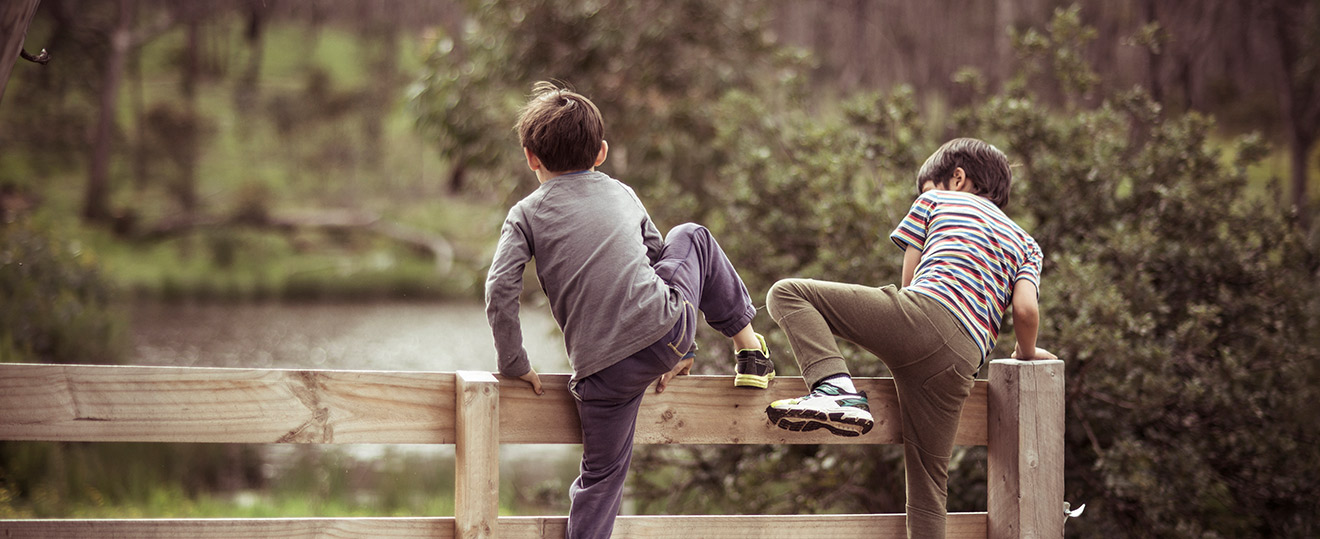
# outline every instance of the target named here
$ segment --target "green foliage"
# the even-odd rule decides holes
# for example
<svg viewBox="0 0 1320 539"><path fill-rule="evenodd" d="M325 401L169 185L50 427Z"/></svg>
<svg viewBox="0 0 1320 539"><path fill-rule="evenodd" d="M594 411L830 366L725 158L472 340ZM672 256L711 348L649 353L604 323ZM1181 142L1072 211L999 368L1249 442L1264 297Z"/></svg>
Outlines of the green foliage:
<svg viewBox="0 0 1320 539"><path fill-rule="evenodd" d="M1047 33L1032 28L1022 32L1012 31L1013 43L1024 63L1009 85L1010 92L1026 91L1029 86L1044 85L1062 93L1071 102L1076 98L1083 97L1100 83L1100 78L1087 61L1084 53L1085 45L1097 37L1096 29L1085 26L1081 20L1081 5L1074 4L1068 8L1056 10Z"/></svg>
<svg viewBox="0 0 1320 539"><path fill-rule="evenodd" d="M604 3L563 0L532 0L521 2L470 1L465 32L454 40L440 39L415 90L412 105L424 133L436 139L440 151L460 166L489 171L494 192L525 192L532 187L512 127L533 81L559 79L591 97L603 114L611 153L602 169L636 187L645 200L664 199L669 203L650 208L657 221L671 225L705 215L723 183L717 173L725 157L710 144L720 127L714 112L722 97L732 89L751 90L759 85L792 81L779 78L797 76L784 68L795 60L791 54L777 54L764 31L760 7L745 1L714 3L703 1Z"/></svg>
<svg viewBox="0 0 1320 539"><path fill-rule="evenodd" d="M736 238L725 246L752 290L767 290L775 280L794 275L848 282L897 282L899 268L886 263L895 249L880 233L886 234L901 217L916 190L913 171L919 160L911 141L919 137L912 91L903 88L888 96L865 94L846 102L840 118L828 119L798 108L771 106L782 113L765 115L766 101L796 102L798 95L754 95L734 91L723 100L716 121L721 126L712 144L727 161L719 170L720 180L726 184L720 199L727 211L712 217L710 225L719 237Z"/></svg>
<svg viewBox="0 0 1320 539"><path fill-rule="evenodd" d="M112 294L96 266L94 255L79 242L65 239L58 234L27 219L0 224L0 305L5 306L0 312L0 362L96 363L119 363L123 352L123 329L112 305Z"/></svg>

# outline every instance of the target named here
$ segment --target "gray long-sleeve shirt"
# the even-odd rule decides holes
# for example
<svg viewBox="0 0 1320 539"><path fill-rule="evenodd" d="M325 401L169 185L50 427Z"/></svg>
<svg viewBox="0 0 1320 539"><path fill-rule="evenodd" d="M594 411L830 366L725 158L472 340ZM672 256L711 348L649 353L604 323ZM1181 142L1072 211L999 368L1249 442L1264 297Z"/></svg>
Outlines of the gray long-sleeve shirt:
<svg viewBox="0 0 1320 539"><path fill-rule="evenodd" d="M589 376L652 344L670 330L682 311L682 295L662 280L652 268L662 246L662 238L632 188L600 172L588 171L552 178L514 206L507 215L486 281L487 316L493 332L500 374L517 378L532 369L522 342L519 307L524 267L535 257L537 277L548 298L552 313L562 330L575 381Z"/></svg>

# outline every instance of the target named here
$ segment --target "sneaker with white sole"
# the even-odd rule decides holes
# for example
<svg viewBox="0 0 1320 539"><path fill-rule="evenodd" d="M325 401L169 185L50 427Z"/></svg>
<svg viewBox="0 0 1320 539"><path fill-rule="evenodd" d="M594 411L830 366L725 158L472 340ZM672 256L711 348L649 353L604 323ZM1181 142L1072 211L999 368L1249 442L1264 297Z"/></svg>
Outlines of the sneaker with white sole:
<svg viewBox="0 0 1320 539"><path fill-rule="evenodd" d="M766 389L775 376L775 368L769 357L769 352L763 336L758 333L756 336L760 344L760 349L749 349L739 350L736 354L735 376L734 387L745 387Z"/></svg>
<svg viewBox="0 0 1320 539"><path fill-rule="evenodd" d="M872 429L874 421L869 409L865 392L849 393L827 382L816 385L810 394L802 397L774 401L765 409L770 422L780 428L792 431L811 431L823 428L838 436L854 437L864 435Z"/></svg>

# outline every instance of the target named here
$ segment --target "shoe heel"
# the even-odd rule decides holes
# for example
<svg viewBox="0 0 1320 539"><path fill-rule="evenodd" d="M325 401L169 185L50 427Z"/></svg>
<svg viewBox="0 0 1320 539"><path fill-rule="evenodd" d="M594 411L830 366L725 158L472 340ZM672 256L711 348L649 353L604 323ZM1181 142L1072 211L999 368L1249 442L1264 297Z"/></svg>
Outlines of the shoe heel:
<svg viewBox="0 0 1320 539"><path fill-rule="evenodd" d="M761 376L746 374L738 374L735 376L734 387L745 387L763 389L767 388L770 380L773 379L773 374L766 376Z"/></svg>

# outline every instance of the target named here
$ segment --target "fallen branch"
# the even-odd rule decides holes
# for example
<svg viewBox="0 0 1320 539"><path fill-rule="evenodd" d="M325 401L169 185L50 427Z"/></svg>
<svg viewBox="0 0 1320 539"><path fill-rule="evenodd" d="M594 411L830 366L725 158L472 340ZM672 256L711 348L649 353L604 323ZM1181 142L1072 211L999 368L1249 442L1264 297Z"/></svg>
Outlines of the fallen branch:
<svg viewBox="0 0 1320 539"><path fill-rule="evenodd" d="M227 218L207 216L171 218L160 221L151 228L136 234L140 239L158 239L182 234L202 228L243 227L292 231L311 229L363 231L393 240L433 258L437 272L442 275L446 274L453 268L454 250L451 243L442 236L431 234L409 226L383 220L380 216L366 212L346 210L309 210L266 215L243 215Z"/></svg>

